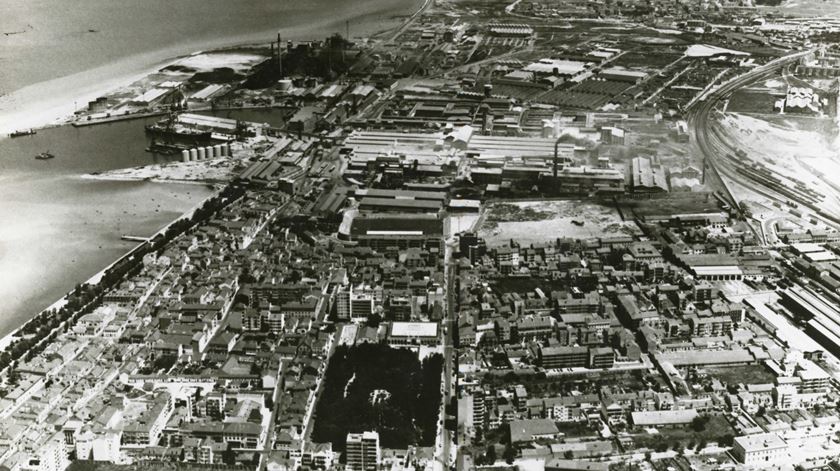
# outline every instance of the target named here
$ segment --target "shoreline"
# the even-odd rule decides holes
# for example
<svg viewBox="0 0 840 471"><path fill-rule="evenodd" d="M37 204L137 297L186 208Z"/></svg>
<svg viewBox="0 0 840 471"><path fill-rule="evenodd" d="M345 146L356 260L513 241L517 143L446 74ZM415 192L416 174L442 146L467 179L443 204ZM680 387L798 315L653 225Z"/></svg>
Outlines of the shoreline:
<svg viewBox="0 0 840 471"><path fill-rule="evenodd" d="M219 43L196 48L193 44L180 47L193 49L192 53L170 54L165 59L147 60L142 65L137 63L138 57L151 59L163 51L154 51L130 57L127 62L135 62L129 73L113 73L107 78L88 85L87 77L114 68L114 72L123 70L122 61L66 76L48 80L20 88L0 97L0 104L28 97L50 96L49 86L64 92L53 98L36 100L33 104L0 116L0 140L10 138L7 134L22 129L39 129L70 125L70 119L78 108L78 102L84 103L127 86L184 58L204 53L223 52L230 49L246 47L259 47L267 45L256 37L271 38L276 31L267 31L247 35L252 39L231 38L223 39ZM401 29L434 4L434 0L414 0L417 5L410 14L391 17L392 24L376 27L369 21L360 21L361 34L353 36L373 38ZM23 338L19 334L24 326L34 318L49 310L59 308L66 304L71 291L67 291L62 297L47 307L31 315L17 327L0 339L0 351L6 351L15 338ZM284 28L284 32L297 31L289 36L298 40L311 35L312 28L322 27L321 36L329 34L325 27L336 23L336 19L329 19L312 25ZM199 207L223 190L216 189L194 207L178 216L154 233L150 239L165 231L176 222L195 213ZM137 245L85 281L84 283L97 284L106 271L136 249ZM74 78L87 84L66 92L65 82ZM167 180L151 180L160 183L170 183L206 185L211 184L207 182ZM121 179L87 174L79 177L104 180L136 181L136 179Z"/></svg>
<svg viewBox="0 0 840 471"><path fill-rule="evenodd" d="M111 64L106 64L87 70L21 87L5 95L0 96L0 139L6 139L13 131L68 125L74 113L96 98L116 91L159 71L180 60L200 54L220 53L230 49L266 47L278 30L270 30L234 36L213 41L191 42L169 48L141 53ZM411 0L419 4L410 14L391 17L392 24L377 24L365 15L359 20L353 37L375 37L398 28L427 8L430 1ZM334 32L331 27L342 21L334 19L326 19L312 24L286 27L279 30L287 39L298 40L313 39L313 30L321 30L320 35L325 37Z"/></svg>
<svg viewBox="0 0 840 471"><path fill-rule="evenodd" d="M5 351L15 339L25 337L18 335L25 325L33 319L47 311L60 308L67 304L69 295L72 290L66 293L59 299L47 307L31 316L27 320L0 339L0 352ZM192 216L206 201L217 196L225 187L216 189L207 196L191 208L176 217L167 223L148 238L150 240L163 233L174 224L178 221ZM97 285L106 272L138 248L144 242L140 242L83 282L81 284ZM170 182L173 183L183 183L181 182Z"/></svg>

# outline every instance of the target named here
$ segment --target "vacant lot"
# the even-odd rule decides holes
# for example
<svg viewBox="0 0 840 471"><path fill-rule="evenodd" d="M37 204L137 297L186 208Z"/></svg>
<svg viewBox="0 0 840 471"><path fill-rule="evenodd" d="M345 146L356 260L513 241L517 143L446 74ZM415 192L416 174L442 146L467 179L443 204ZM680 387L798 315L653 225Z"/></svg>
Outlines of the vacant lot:
<svg viewBox="0 0 840 471"><path fill-rule="evenodd" d="M554 241L559 238L567 238L584 239L624 233L635 233L640 230L634 223L622 221L616 209L598 204L580 201L564 200L562 201L536 201L509 203L494 203L488 207L486 217L479 229L479 235L484 238L489 246L503 245L513 239L524 245Z"/></svg>
<svg viewBox="0 0 840 471"><path fill-rule="evenodd" d="M708 421L703 425L702 430L695 430L692 426L674 429L661 428L655 433L641 433L633 436L634 443L639 448L646 448L663 451L668 448L678 447L689 448L714 442L730 446L734 435L734 430L723 416L708 416Z"/></svg>
<svg viewBox="0 0 840 471"><path fill-rule="evenodd" d="M727 106L727 110L733 112L756 113L773 113L775 100L785 97L781 96L775 96L764 91L760 92L754 91L739 91L732 95Z"/></svg>
<svg viewBox="0 0 840 471"><path fill-rule="evenodd" d="M762 365L743 365L740 366L704 368L705 372L725 384L759 384L772 383L774 379L773 374Z"/></svg>

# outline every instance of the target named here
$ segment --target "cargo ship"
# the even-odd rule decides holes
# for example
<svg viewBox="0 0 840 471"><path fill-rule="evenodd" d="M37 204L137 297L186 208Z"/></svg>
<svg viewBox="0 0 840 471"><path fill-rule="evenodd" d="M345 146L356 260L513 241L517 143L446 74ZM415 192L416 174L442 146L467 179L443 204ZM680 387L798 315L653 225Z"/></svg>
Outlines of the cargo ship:
<svg viewBox="0 0 840 471"><path fill-rule="evenodd" d="M32 129L28 129L30 130L23 130L15 131L9 134L10 139L11 138L22 137L22 136L35 135L36 131Z"/></svg>
<svg viewBox="0 0 840 471"><path fill-rule="evenodd" d="M157 140L153 139L149 147L145 149L147 152L164 155L173 155L178 154L184 150L188 150L189 146L184 145L175 143L159 142Z"/></svg>
<svg viewBox="0 0 840 471"><path fill-rule="evenodd" d="M146 125L145 130L148 134L166 138L186 138L201 141L209 141L212 137L212 131L204 131L182 126L174 126L164 123L156 123L154 124Z"/></svg>

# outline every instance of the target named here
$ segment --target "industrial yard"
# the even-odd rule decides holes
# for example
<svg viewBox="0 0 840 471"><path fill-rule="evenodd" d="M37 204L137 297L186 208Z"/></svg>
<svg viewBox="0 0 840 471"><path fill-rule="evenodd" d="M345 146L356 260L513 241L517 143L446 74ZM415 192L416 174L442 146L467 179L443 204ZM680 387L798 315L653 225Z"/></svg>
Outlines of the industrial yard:
<svg viewBox="0 0 840 471"><path fill-rule="evenodd" d="M499 202L488 205L484 219L477 233L491 244L499 244L515 240L525 244L550 242L563 237L580 239L605 235L629 235L639 232L638 226L631 222L623 221L616 210L602 205L583 201L562 200L552 201Z"/></svg>

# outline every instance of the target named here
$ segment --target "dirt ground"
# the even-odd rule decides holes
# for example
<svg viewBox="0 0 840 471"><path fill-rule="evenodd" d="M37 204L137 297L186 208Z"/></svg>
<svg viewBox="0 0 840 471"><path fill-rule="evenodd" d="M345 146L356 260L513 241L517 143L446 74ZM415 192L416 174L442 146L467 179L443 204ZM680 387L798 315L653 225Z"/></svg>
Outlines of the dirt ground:
<svg viewBox="0 0 840 471"><path fill-rule="evenodd" d="M599 237L605 235L628 234L639 233L639 228L632 222L623 222L615 209L589 202L565 200L561 201L534 201L510 203L494 203L489 206L485 217L479 229L479 235L486 239L488 246L506 244L512 238L524 244L552 241L558 238L567 237L582 239Z"/></svg>

